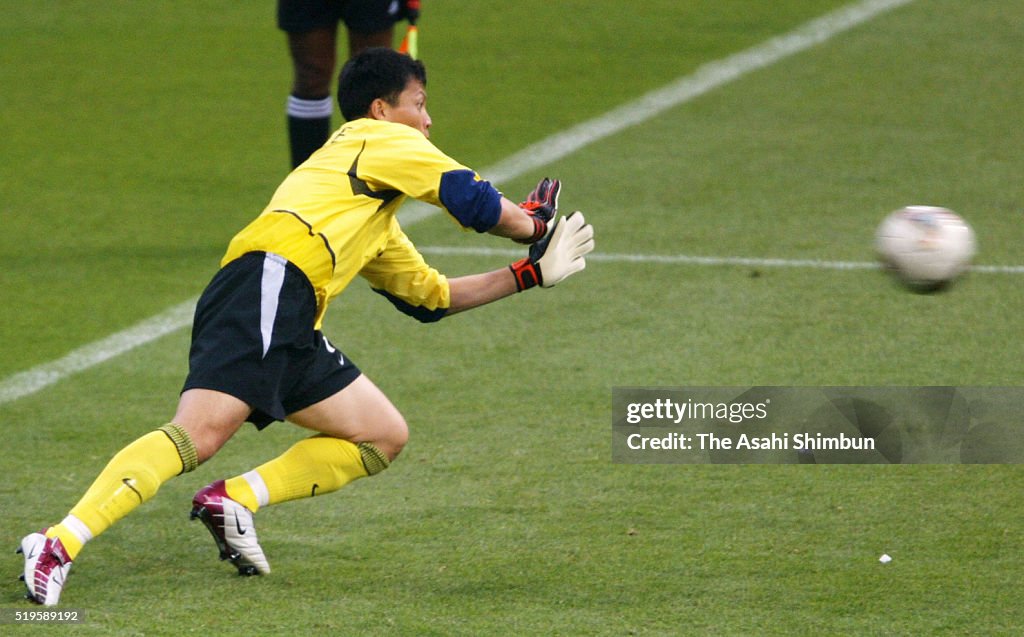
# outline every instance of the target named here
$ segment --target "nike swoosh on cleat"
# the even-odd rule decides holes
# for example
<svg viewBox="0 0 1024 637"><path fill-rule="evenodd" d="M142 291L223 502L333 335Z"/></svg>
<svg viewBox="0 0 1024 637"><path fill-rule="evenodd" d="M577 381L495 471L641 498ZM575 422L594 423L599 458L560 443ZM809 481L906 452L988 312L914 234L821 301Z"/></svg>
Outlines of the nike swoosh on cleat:
<svg viewBox="0 0 1024 637"><path fill-rule="evenodd" d="M243 535L247 533L248 529L243 529L237 516L236 514L235 519L237 532L241 535Z"/></svg>

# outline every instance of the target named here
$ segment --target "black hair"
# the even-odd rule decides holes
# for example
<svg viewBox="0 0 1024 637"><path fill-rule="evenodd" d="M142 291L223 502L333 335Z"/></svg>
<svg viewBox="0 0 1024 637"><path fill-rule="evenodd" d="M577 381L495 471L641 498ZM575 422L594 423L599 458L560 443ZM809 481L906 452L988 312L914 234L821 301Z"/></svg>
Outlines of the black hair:
<svg viewBox="0 0 1024 637"><path fill-rule="evenodd" d="M415 79L426 85L426 71L423 64L407 55L385 47L375 47L364 50L348 60L339 73L337 99L342 116L347 121L367 116L374 100L380 98L393 105L397 103L399 95L406 87L410 80Z"/></svg>

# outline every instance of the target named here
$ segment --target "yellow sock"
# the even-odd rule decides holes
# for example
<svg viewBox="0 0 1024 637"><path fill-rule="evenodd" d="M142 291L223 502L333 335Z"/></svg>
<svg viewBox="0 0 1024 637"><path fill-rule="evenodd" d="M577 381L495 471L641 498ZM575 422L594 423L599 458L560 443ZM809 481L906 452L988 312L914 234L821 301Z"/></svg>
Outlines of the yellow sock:
<svg viewBox="0 0 1024 637"><path fill-rule="evenodd" d="M280 456L258 467L253 471L225 481L225 488L229 496L253 511L263 506L332 492L357 479L377 473L389 465L387 457L369 443L356 444L340 439L322 435L317 435L298 442Z"/></svg>
<svg viewBox="0 0 1024 637"><path fill-rule="evenodd" d="M194 469L197 464L194 446L182 428L172 424L145 435L126 446L112 458L65 520L49 529L45 535L59 538L73 560L87 540L98 535L154 495L162 484L178 474Z"/></svg>

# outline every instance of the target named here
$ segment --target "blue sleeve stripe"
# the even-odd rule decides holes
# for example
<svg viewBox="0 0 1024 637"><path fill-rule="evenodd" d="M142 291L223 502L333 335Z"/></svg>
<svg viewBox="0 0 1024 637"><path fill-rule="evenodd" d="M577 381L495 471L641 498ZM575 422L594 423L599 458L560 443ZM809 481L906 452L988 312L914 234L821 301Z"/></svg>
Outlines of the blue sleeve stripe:
<svg viewBox="0 0 1024 637"><path fill-rule="evenodd" d="M370 288L375 292L383 296L387 299L400 311L424 323L430 323L439 321L447 314L447 308L438 308L431 310L421 306L415 306L392 294L384 290L375 288Z"/></svg>
<svg viewBox="0 0 1024 637"><path fill-rule="evenodd" d="M456 170L444 173L441 178L439 193L440 201L462 226L472 228L478 232L485 232L497 225L501 212L500 193L488 182L477 178L476 174L470 170Z"/></svg>

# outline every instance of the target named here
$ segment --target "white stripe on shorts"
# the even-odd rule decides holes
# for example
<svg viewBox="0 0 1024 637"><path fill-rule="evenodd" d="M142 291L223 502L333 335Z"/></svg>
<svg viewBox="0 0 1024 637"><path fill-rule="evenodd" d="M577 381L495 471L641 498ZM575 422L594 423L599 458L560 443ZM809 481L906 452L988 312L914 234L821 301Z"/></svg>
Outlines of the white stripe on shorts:
<svg viewBox="0 0 1024 637"><path fill-rule="evenodd" d="M273 329L277 313L280 293L284 280L286 260L281 256L271 253L267 253L264 260L261 284L261 305L260 326L262 338L262 352L264 358L269 350L273 334Z"/></svg>

